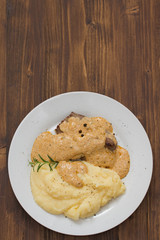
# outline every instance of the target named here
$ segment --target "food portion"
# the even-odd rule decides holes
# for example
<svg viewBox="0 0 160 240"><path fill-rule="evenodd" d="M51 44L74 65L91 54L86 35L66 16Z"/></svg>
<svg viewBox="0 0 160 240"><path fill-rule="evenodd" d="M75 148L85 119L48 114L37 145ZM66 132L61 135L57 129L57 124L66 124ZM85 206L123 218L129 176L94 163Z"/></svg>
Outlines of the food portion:
<svg viewBox="0 0 160 240"><path fill-rule="evenodd" d="M31 174L31 186L33 195L36 202L44 209L54 214L64 213L65 215L74 219L82 218L90 216L96 213L100 207L106 204L110 199L118 196L124 192L125 188L120 178L124 178L128 173L130 166L130 158L127 150L119 146L118 145L113 130L112 124L102 117L87 117L72 112L69 116L64 119L55 129L56 135L54 135L48 131L41 134L37 137L33 145L31 155L32 160L31 165L33 168Z"/></svg>
<svg viewBox="0 0 160 240"><path fill-rule="evenodd" d="M39 153L45 160L47 154L56 161L66 161L83 158L88 162L100 167L114 169L119 175L122 178L126 176L129 170L130 165L130 161L128 151L121 147L117 146L117 141L114 135L112 125L108 121L103 118L99 117L85 117L82 115L77 115L72 113L57 127L56 132L59 134L54 135L50 132L44 132L38 136L33 145L31 156L31 159L37 158Z"/></svg>
<svg viewBox="0 0 160 240"><path fill-rule="evenodd" d="M111 170L94 166L94 165L84 162L84 164L88 170L87 172L80 172L78 175L80 180L85 184L80 188L72 185L63 180L63 179L57 170L59 165L51 171L48 165L46 164L41 167L40 171L37 172L35 167L35 171L31 170L31 187L34 198L37 204L43 208L43 209L52 214L63 214L68 217L77 220L80 218L84 218L92 216L98 212L100 208L105 205L113 198L115 198L124 193L125 189L124 185L120 179L117 173Z"/></svg>
<svg viewBox="0 0 160 240"><path fill-rule="evenodd" d="M48 153L52 158L57 161L63 161L63 160L67 161L73 159L79 158L87 154L91 154L93 151L101 149L105 147L105 142L109 132L111 136L112 126L104 119L99 117L95 118L96 117L90 118L84 117L80 119L76 117L69 117L68 121L64 121L59 125L61 132L60 134L54 135L49 132L45 132L40 135L36 140L34 144L32 149L31 158L37 157L40 150L42 157L46 157Z"/></svg>

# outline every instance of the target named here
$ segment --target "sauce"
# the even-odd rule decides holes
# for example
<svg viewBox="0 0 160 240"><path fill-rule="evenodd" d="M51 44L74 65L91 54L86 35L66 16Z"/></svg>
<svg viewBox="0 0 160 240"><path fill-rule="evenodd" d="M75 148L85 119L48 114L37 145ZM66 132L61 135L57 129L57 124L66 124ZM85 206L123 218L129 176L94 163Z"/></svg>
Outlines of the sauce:
<svg viewBox="0 0 160 240"><path fill-rule="evenodd" d="M83 174L88 172L87 166L84 163L80 162L71 162L61 161L58 165L57 170L60 175L61 176L63 180L72 185L79 188L83 186L83 181L79 178L77 174L80 173L82 173Z"/></svg>
<svg viewBox="0 0 160 240"><path fill-rule="evenodd" d="M38 136L33 145L31 155L31 159L37 158L39 160L39 153L45 160L48 154L54 160L59 162L57 170L63 180L74 186L78 187L82 187L83 183L77 175L77 173L87 173L87 167L81 162L67 162L72 159L77 159L85 156L87 162L100 167L113 169L115 171L119 174L120 178L122 178L126 176L129 170L130 165L130 161L128 151L121 147L117 146L117 142L115 137L113 133L113 129L111 124L103 118L99 117L84 117L80 119L76 117L70 117L67 121L63 121L59 126L62 133L55 135L49 132L44 132ZM109 141L107 141L108 147L106 147L106 139L109 138Z"/></svg>
<svg viewBox="0 0 160 240"><path fill-rule="evenodd" d="M116 150L116 160L112 168L111 169L117 172L121 179L125 177L127 175L130 168L130 159L129 154L127 150L119 146L118 146Z"/></svg>
<svg viewBox="0 0 160 240"><path fill-rule="evenodd" d="M104 147L102 149L98 150L95 151L91 154L86 155L86 161L96 166L107 168L112 168L116 160L117 154L116 156L116 151L112 151Z"/></svg>
<svg viewBox="0 0 160 240"><path fill-rule="evenodd" d="M49 155L56 161L66 161L72 159L80 158L86 154L90 154L94 151L104 148L107 131L108 132L112 133L113 129L110 123L106 120L102 118L98 117L89 118L85 117L81 119L76 118L72 117L67 121L69 122L64 121L60 126L63 133L56 135L54 135L49 132L45 132L39 135L35 141L32 148L31 159L36 158L40 154L45 159Z"/></svg>

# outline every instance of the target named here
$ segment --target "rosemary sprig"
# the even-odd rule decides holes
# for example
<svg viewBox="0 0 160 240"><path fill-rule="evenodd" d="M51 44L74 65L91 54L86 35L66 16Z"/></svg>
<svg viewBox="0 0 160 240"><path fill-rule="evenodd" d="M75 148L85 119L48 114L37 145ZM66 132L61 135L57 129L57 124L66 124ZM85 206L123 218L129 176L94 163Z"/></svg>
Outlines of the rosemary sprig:
<svg viewBox="0 0 160 240"><path fill-rule="evenodd" d="M59 162L58 161L54 161L49 155L47 155L50 160L50 161L54 163L54 168L56 168ZM50 167L50 164L49 165Z"/></svg>
<svg viewBox="0 0 160 240"><path fill-rule="evenodd" d="M50 161L48 161L44 160L40 154L38 154L39 158L44 162L42 162L35 158L33 158L33 161L29 162L30 166L33 167L33 171L35 171L35 169L34 169L37 164L38 164L37 171L38 172L43 165L48 164L51 172L52 170L53 172L53 168L52 167L56 168L59 162L58 161L54 161L49 155L47 155Z"/></svg>
<svg viewBox="0 0 160 240"><path fill-rule="evenodd" d="M48 158L52 161L50 162L57 162L55 161L48 155L47 154Z"/></svg>
<svg viewBox="0 0 160 240"><path fill-rule="evenodd" d="M49 161L47 161L42 158L40 154L38 154L40 158L42 161L47 163Z"/></svg>

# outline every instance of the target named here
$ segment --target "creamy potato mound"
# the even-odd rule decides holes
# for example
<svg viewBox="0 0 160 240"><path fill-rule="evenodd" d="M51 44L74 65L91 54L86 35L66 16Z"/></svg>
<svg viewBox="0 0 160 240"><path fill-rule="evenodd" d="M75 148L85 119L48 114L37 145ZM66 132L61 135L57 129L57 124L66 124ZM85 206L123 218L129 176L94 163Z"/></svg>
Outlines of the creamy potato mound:
<svg viewBox="0 0 160 240"><path fill-rule="evenodd" d="M37 172L37 168L31 170L31 176L30 178L31 188L34 199L38 205L48 212L52 214L63 214L68 217L75 220L92 216L98 212L100 208L105 205L113 198L117 197L125 192L125 187L119 176L115 171L108 169L98 167L86 162L84 162L88 169L88 173L78 173L78 177L82 180L84 184L80 189L68 183L62 179L55 167L52 172L47 164L41 167L40 171Z"/></svg>

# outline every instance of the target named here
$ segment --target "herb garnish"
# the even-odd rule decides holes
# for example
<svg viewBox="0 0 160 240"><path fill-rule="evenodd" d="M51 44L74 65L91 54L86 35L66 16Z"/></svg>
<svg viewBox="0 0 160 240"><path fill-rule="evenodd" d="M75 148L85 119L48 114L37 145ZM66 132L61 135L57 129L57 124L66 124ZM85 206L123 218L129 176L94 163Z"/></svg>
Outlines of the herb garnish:
<svg viewBox="0 0 160 240"><path fill-rule="evenodd" d="M32 159L34 160L28 163L32 166L30 167L33 167L33 171L35 171L35 169L34 169L37 164L38 164L37 171L38 172L43 165L48 164L50 168L50 171L53 171L53 168L52 167L56 168L59 162L58 161L54 161L49 155L47 155L50 161L48 161L44 160L40 154L38 154L40 158L43 162L40 162L38 159L34 158Z"/></svg>

